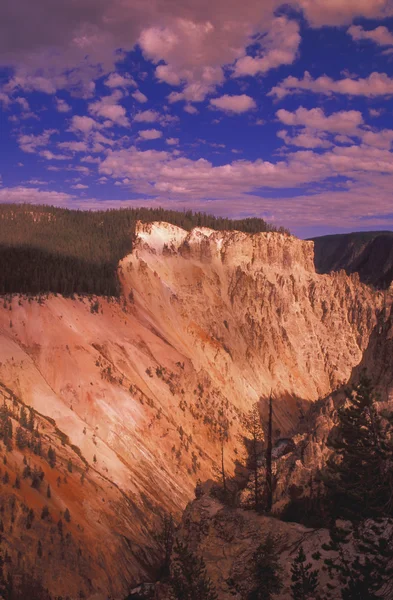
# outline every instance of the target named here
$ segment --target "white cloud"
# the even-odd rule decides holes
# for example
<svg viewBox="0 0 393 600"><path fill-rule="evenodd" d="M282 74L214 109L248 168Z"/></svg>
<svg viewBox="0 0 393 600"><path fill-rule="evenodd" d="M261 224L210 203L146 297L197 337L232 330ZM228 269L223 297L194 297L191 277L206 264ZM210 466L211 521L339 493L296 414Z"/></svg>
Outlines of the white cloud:
<svg viewBox="0 0 393 600"><path fill-rule="evenodd" d="M130 77L119 75L115 70L115 63L139 42L145 56L157 65L156 75L160 81L165 81L171 85L183 85L186 101L196 101L196 90L188 87L191 83L199 86L199 97L212 93L223 80L223 66L231 65L246 55L246 49L254 41L257 34L265 34L270 30L276 10L283 4L282 0L272 0L241 2L237 0L215 0L209 3L198 0L152 0L148 2L137 2L129 0L61 2L49 2L45 0L18 0L18 9L11 20L7 3L0 3L0 65L16 66L18 78L22 78L24 89L39 89L47 93L54 93L59 89L69 89L72 93L90 97L94 94L94 80L107 74L109 85L117 86L115 76L123 77L122 87L131 83ZM292 8L302 10L306 19L313 26L351 24L356 17L381 18L393 14L392 0L288 0L287 4ZM35 24L26 29L26 23Z"/></svg>
<svg viewBox="0 0 393 600"><path fill-rule="evenodd" d="M313 79L309 72L305 72L304 76L302 80L291 76L287 78L269 92L268 96L275 96L280 99L290 94L297 94L306 91L328 95L334 94L333 93L351 96L362 96L370 98L382 96L388 96L393 95L393 78L390 78L387 74L374 72L368 77L355 79L347 77L340 80L334 80L326 75Z"/></svg>
<svg viewBox="0 0 393 600"><path fill-rule="evenodd" d="M352 25L348 30L348 34L356 41L367 40L371 41L381 46L393 46L393 34L384 26L380 26L375 29L371 30L365 30L362 26Z"/></svg>
<svg viewBox="0 0 393 600"><path fill-rule="evenodd" d="M144 111L137 113L134 117L134 121L139 122L145 122L149 123L156 122L160 120L160 115L158 112L149 109L149 110Z"/></svg>
<svg viewBox="0 0 393 600"><path fill-rule="evenodd" d="M55 98L56 104L56 108L58 112L62 113L66 113L71 111L71 106L64 100L59 98Z"/></svg>
<svg viewBox="0 0 393 600"><path fill-rule="evenodd" d="M47 160L61 160L59 161L68 160L69 156L64 155L60 154L54 154L52 151L48 150L43 150L39 152L39 155L46 159Z"/></svg>
<svg viewBox="0 0 393 600"><path fill-rule="evenodd" d="M357 17L363 17L371 19L383 18L393 14L393 6L391 0L296 0L292 5L299 5L303 10L306 18L312 26L319 27L326 25L342 25L350 23Z"/></svg>
<svg viewBox="0 0 393 600"><path fill-rule="evenodd" d="M86 142L78 141L72 141L68 142L60 142L56 145L60 148L62 148L68 150L72 152L86 152L88 148L88 146Z"/></svg>
<svg viewBox="0 0 393 600"><path fill-rule="evenodd" d="M184 111L188 113L189 114L198 114L199 112L197 108L190 104L186 104L184 107Z"/></svg>
<svg viewBox="0 0 393 600"><path fill-rule="evenodd" d="M166 144L167 144L171 146L178 145L179 143L179 139L177 138L169 138L167 139L166 140Z"/></svg>
<svg viewBox="0 0 393 600"><path fill-rule="evenodd" d="M104 83L108 87L112 89L117 88L137 87L133 78L128 74L122 75L116 72L112 72L109 76Z"/></svg>
<svg viewBox="0 0 393 600"><path fill-rule="evenodd" d="M72 189L81 190L88 189L89 186L84 184L79 183L70 187L74 188Z"/></svg>
<svg viewBox="0 0 393 600"><path fill-rule="evenodd" d="M227 95L227 94L220 97L211 99L210 101L210 105L217 109L222 110L226 112L236 114L240 114L252 110L256 108L256 104L254 100L249 96L244 94L240 95Z"/></svg>
<svg viewBox="0 0 393 600"><path fill-rule="evenodd" d="M256 57L249 56L245 56L239 59L235 65L234 76L239 77L248 75L254 76L260 73L266 73L270 70L280 66L292 64L296 58L301 40L299 32L299 24L294 20L290 20L283 16L274 19L270 29L266 36L261 40L259 49Z"/></svg>
<svg viewBox="0 0 393 600"><path fill-rule="evenodd" d="M125 108L118 103L123 97L122 91L116 90L109 96L104 96L97 101L90 104L88 108L90 113L96 117L106 119L113 124L116 124L125 127L129 127L129 121L127 117Z"/></svg>
<svg viewBox="0 0 393 600"><path fill-rule="evenodd" d="M327 140L324 132L312 130L305 127L301 132L294 136L290 136L286 130L282 130L277 133L277 136L283 140L287 145L290 145L308 149L321 148L328 148L332 146L332 143Z"/></svg>
<svg viewBox="0 0 393 600"><path fill-rule="evenodd" d="M356 135L359 134L359 127L364 123L362 115L359 111L352 110L350 111L341 111L333 113L329 116L326 116L323 110L319 108L315 108L309 110L303 107L299 107L294 113L283 109L277 111L276 115L281 122L288 126L304 126L312 129L325 131L333 133L340 133Z"/></svg>
<svg viewBox="0 0 393 600"><path fill-rule="evenodd" d="M86 134L90 132L94 129L99 127L99 124L93 119L91 117L85 116L74 115L72 118L70 128L69 130L76 133L82 133Z"/></svg>
<svg viewBox="0 0 393 600"><path fill-rule="evenodd" d="M146 103L148 100L147 96L140 91L141 90L136 90L132 95L132 96L137 102L142 103Z"/></svg>
<svg viewBox="0 0 393 600"><path fill-rule="evenodd" d="M385 129L378 132L368 131L364 132L362 138L363 143L367 145L372 146L383 149L391 149L393 140L393 130L389 130Z"/></svg>
<svg viewBox="0 0 393 600"><path fill-rule="evenodd" d="M152 129L148 130L143 130L139 131L139 139L144 140L153 140L158 139L162 137L162 132L156 129Z"/></svg>
<svg viewBox="0 0 393 600"><path fill-rule="evenodd" d="M21 150L27 153L36 153L37 149L48 145L50 141L51 136L57 133L57 130L51 129L49 130L45 130L42 134L38 135L28 134L23 134L18 137L18 143Z"/></svg>

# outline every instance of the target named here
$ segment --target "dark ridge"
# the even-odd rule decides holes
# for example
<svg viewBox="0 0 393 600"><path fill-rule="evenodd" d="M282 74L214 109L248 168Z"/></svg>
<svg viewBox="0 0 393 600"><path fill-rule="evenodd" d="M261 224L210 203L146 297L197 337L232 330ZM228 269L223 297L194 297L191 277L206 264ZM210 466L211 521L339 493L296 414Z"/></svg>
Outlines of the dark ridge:
<svg viewBox="0 0 393 600"><path fill-rule="evenodd" d="M315 265L318 273L328 273L334 271L344 270L349 274L357 272L362 282L380 289L387 289L393 280L393 231L382 231L378 232L358 232L346 234L328 235L312 239L315 249Z"/></svg>
<svg viewBox="0 0 393 600"><path fill-rule="evenodd" d="M278 230L261 219L255 218L236 220L216 217L204 213L180 212L160 208L154 209L143 208L100 211L88 211L72 210L43 205L19 205L5 204L0 206L0 294L20 293L34 295L53 292L65 295L80 294L92 294L104 296L119 296L120 288L117 276L117 266L119 261L132 251L136 222L166 221L190 231L195 226L207 227L217 230L237 230L249 233L272 231L288 232L282 228Z"/></svg>

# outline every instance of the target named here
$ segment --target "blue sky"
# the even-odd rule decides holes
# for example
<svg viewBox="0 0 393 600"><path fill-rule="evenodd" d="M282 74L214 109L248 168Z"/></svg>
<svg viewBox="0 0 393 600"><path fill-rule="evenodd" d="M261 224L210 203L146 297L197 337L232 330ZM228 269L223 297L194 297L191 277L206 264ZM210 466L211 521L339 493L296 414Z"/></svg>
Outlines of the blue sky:
<svg viewBox="0 0 393 600"><path fill-rule="evenodd" d="M77 3L60 0L55 7L43 0L18 0L13 7L0 7L0 202L32 202L79 208L106 208L141 205L200 210L236 218L256 215L286 227L301 237L345 231L393 228L393 2L389 0L293 0L284 6L277 0L241 2L237 0L154 0L148 3L137 0L81 0Z"/></svg>

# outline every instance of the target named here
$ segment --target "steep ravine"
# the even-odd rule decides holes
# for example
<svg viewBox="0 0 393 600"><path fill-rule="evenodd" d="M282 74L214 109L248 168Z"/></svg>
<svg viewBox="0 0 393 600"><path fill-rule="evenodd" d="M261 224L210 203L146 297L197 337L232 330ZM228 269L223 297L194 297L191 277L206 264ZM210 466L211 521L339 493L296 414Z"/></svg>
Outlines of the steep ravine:
<svg viewBox="0 0 393 600"><path fill-rule="evenodd" d="M219 458L218 427L221 412L229 423L229 441L226 448L226 464L229 474L242 454L237 434L241 431L240 418L259 397L267 398L271 391L275 399L275 427L285 436L296 426L300 410L348 381L353 369L360 363L384 302L390 304L390 297L361 284L358 277L341 272L330 275L316 275L313 258L313 243L276 233L254 235L198 229L189 233L164 222L138 226L135 249L118 266L124 293L120 301L53 296L39 301L21 297L5 298L0 304L0 380L7 405L13 413L15 431L21 402L37 410L43 457L35 455L30 448L6 453L11 483L0 484L4 499L16 497L19 513L11 531L11 511L4 510L5 543L14 558L21 546L30 548L25 557L26 568L32 568L53 593L77 598L81 590L86 598L124 597L132 583L149 577L156 560L152 533L163 509L179 515L193 494L196 480L213 477ZM30 463L42 467L45 476L40 489L31 490L30 479L22 480L23 454ZM64 524L70 546L68 555L56 528L67 507L72 521ZM45 459L49 445L56 448L58 462L52 470ZM36 518L28 530L22 504L35 510ZM44 504L50 504L50 519L39 519ZM44 534L46 542L39 557L36 545ZM49 478L53 492L49 503L45 493ZM20 473L21 488L12 488L16 473ZM60 557L55 569L47 569L55 555ZM73 461L72 474L66 467L71 456ZM76 575L67 577L70 567Z"/></svg>

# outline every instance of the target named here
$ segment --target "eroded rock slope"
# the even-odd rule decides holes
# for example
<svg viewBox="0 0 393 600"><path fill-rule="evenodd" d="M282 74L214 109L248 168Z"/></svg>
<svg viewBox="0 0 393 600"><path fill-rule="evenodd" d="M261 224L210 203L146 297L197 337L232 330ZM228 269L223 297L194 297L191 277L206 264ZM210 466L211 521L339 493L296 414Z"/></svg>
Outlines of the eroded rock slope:
<svg viewBox="0 0 393 600"><path fill-rule="evenodd" d="M237 460L241 460L241 417L255 401L272 393L275 399L275 429L286 435L296 426L300 410L347 382L368 345L386 296L360 283L357 275L347 276L344 272L322 275L315 273L312 244L278 233L248 234L197 229L189 233L167 223L139 224L134 252L119 263L119 275L124 292L120 300L52 297L37 300L20 297L4 298L0 305L0 396L4 397L14 431L20 426L21 403L34 409L42 446L41 456L28 447L4 450L10 482L1 484L4 501L5 542L14 561L21 546L30 548L24 559L53 593L74 596L123 598L132 584L149 576L156 562L153 534L163 510L179 514L193 494L196 480L214 477L220 458L219 430L221 421L229 422L229 440L225 450L226 469L231 473ZM31 487L31 478L21 476L26 462L45 472L39 489ZM56 466L47 466L49 445L57 450ZM30 507L36 515L29 529L25 525ZM50 517L40 518L43 506L49 506ZM12 487L16 474L21 478L20 488ZM17 518L10 508L13 501L19 507ZM56 554L56 571L47 567ZM63 520L63 536L58 532L58 519ZM49 481L52 492L50 499L45 493ZM63 519L67 507L72 520ZM46 540L38 553L38 539ZM74 577L64 577L72 566Z"/></svg>

